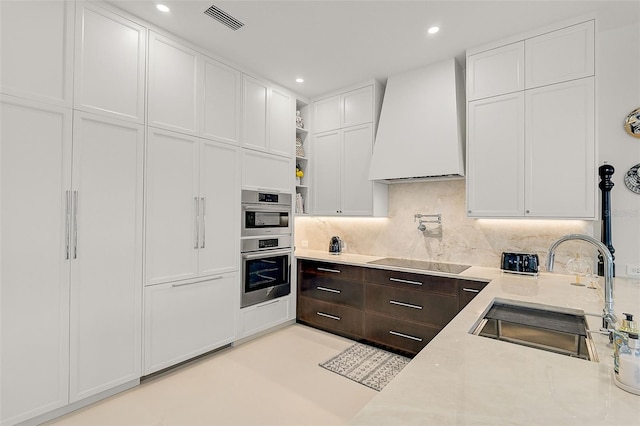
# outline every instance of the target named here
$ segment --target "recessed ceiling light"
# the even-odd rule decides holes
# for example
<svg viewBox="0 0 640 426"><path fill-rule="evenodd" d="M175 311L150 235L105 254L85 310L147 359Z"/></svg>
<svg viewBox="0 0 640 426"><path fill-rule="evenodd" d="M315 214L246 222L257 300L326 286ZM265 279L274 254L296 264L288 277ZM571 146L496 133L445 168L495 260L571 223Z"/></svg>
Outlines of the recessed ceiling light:
<svg viewBox="0 0 640 426"><path fill-rule="evenodd" d="M428 28L428 30L427 30L429 34L433 34L437 33L440 29L440 28L436 26L431 26L433 27Z"/></svg>
<svg viewBox="0 0 640 426"><path fill-rule="evenodd" d="M300 83L304 82L304 79L302 78L296 78L296 80L294 80L298 83Z"/></svg>
<svg viewBox="0 0 640 426"><path fill-rule="evenodd" d="M165 5L161 4L157 4L156 6L158 10L162 12L167 13L170 11L169 7L168 7Z"/></svg>

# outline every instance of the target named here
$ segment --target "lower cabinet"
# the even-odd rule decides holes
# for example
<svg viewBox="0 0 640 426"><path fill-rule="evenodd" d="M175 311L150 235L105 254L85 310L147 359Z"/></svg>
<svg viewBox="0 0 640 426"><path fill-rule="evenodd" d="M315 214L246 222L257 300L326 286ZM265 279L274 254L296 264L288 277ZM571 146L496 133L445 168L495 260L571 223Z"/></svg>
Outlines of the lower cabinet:
<svg viewBox="0 0 640 426"><path fill-rule="evenodd" d="M234 340L234 325L235 307L237 303L238 273L228 273L207 280L183 283L169 283L145 287L145 319L144 374L147 375L230 343Z"/></svg>
<svg viewBox="0 0 640 426"><path fill-rule="evenodd" d="M238 339L245 338L283 323L290 319L290 295L259 304L240 309L240 314L239 327L236 338Z"/></svg>
<svg viewBox="0 0 640 426"><path fill-rule="evenodd" d="M305 260L299 260L298 265L298 299L297 318L298 322L353 339L375 344L412 357L428 344L484 287L488 283L439 276Z"/></svg>

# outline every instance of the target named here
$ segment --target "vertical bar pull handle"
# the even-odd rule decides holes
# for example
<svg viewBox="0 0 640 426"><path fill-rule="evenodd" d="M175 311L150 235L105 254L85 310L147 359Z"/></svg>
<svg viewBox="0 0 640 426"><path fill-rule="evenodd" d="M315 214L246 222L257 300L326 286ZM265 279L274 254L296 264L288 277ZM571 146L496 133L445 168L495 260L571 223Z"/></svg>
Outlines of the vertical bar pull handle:
<svg viewBox="0 0 640 426"><path fill-rule="evenodd" d="M202 229L202 237L201 248L205 248L205 239L206 231L205 226L206 220L205 222L206 212L206 201L205 197L201 197L202 211L201 223Z"/></svg>
<svg viewBox="0 0 640 426"><path fill-rule="evenodd" d="M71 230L70 229L71 225L70 220L71 222L71 194L68 189L65 193L66 196L65 201L65 234L66 256L66 260L70 260L70 234Z"/></svg>
<svg viewBox="0 0 640 426"><path fill-rule="evenodd" d="M78 255L78 218L77 220L78 214L78 190L73 191L73 251L74 251L73 255L73 259L77 259Z"/></svg>
<svg viewBox="0 0 640 426"><path fill-rule="evenodd" d="M194 204L195 226L195 240L194 249L198 249L199 247L199 201L198 197L194 197Z"/></svg>

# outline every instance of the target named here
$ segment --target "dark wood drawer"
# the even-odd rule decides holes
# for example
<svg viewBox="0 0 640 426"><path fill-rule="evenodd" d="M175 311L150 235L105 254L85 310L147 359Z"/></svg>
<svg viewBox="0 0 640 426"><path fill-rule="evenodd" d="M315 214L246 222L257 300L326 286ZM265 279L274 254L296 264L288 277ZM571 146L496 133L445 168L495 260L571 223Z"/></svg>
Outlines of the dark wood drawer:
<svg viewBox="0 0 640 426"><path fill-rule="evenodd" d="M370 312L366 312L366 316L365 339L369 340L375 343L390 347L398 350L415 354L425 347L429 341L433 339L441 329L409 321L404 321L376 314Z"/></svg>
<svg viewBox="0 0 640 426"><path fill-rule="evenodd" d="M457 297L425 292L367 283L365 309L369 311L374 311L402 320L409 320L427 324L437 327L445 326L458 312L458 304Z"/></svg>
<svg viewBox="0 0 640 426"><path fill-rule="evenodd" d="M317 275L312 273L306 274L302 273L302 278L299 282L299 295L332 303L340 304L362 309L364 305L364 283L357 281L351 281L336 279L334 277L323 275Z"/></svg>
<svg viewBox="0 0 640 426"><path fill-rule="evenodd" d="M365 272L365 281L372 283L379 284L388 285L400 288L408 288L416 290L424 291L456 296L458 291L456 284L457 280L453 278L435 276L371 268L367 268Z"/></svg>
<svg viewBox="0 0 640 426"><path fill-rule="evenodd" d="M335 333L358 339L363 337L364 333L364 311L346 306L338 305L325 302L304 297L298 297L298 320Z"/></svg>
<svg viewBox="0 0 640 426"><path fill-rule="evenodd" d="M458 280L458 287L459 291L458 296L458 309L461 310L481 291L486 287L488 283L484 282L474 281Z"/></svg>
<svg viewBox="0 0 640 426"><path fill-rule="evenodd" d="M339 279L343 279L359 281L363 281L364 273L364 268L342 264L323 262L300 260L298 266L299 273L303 274L305 277L311 274L326 276Z"/></svg>

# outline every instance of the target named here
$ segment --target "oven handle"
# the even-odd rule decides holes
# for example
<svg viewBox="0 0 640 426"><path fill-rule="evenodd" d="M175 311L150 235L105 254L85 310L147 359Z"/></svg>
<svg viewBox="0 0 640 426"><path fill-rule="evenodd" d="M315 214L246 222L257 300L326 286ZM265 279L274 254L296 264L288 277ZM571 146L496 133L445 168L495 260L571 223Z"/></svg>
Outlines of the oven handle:
<svg viewBox="0 0 640 426"><path fill-rule="evenodd" d="M242 210L245 211L247 210L261 212L283 212L290 213L291 208L291 204L280 204L266 205L262 204L242 203Z"/></svg>
<svg viewBox="0 0 640 426"><path fill-rule="evenodd" d="M285 254L290 255L291 253L291 249L287 249L285 250L268 250L257 252L247 253L243 253L242 256L243 259L252 260L250 259L264 258L273 257Z"/></svg>

